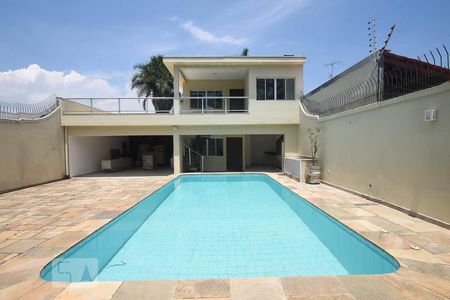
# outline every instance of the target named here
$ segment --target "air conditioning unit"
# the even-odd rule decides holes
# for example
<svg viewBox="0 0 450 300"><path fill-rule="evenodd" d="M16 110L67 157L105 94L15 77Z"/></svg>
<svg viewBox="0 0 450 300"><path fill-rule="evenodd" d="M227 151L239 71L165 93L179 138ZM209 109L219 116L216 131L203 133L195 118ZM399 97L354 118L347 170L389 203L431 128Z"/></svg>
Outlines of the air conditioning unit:
<svg viewBox="0 0 450 300"><path fill-rule="evenodd" d="M427 109L426 111L425 109L424 120L428 122L432 122L436 121L437 117L437 110L435 109Z"/></svg>
<svg viewBox="0 0 450 300"><path fill-rule="evenodd" d="M307 164L312 162L313 161L309 158L284 157L284 162L284 170L283 170L286 175L296 178L298 180L302 180L304 179L305 169Z"/></svg>

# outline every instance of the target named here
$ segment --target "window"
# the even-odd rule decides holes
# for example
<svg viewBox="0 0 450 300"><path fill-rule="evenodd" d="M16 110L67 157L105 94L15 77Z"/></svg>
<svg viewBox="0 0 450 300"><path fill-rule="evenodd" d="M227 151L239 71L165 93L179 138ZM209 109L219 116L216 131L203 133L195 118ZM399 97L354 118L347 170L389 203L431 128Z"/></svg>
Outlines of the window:
<svg viewBox="0 0 450 300"><path fill-rule="evenodd" d="M207 156L223 156L223 138L200 138L200 142L199 151L202 155Z"/></svg>
<svg viewBox="0 0 450 300"><path fill-rule="evenodd" d="M266 79L266 100L271 100L275 99L274 90L274 79Z"/></svg>
<svg viewBox="0 0 450 300"><path fill-rule="evenodd" d="M222 91L191 91L190 93L190 97L220 97L216 99L213 98L209 99L191 99L190 102L190 108L196 110L202 110L202 106L204 110L222 110L224 106L222 95Z"/></svg>
<svg viewBox="0 0 450 300"><path fill-rule="evenodd" d="M284 100L286 99L285 90L285 79L277 79L276 82L276 96L277 100Z"/></svg>
<svg viewBox="0 0 450 300"><path fill-rule="evenodd" d="M286 79L286 99L290 100L294 100L295 98L295 83L294 79Z"/></svg>
<svg viewBox="0 0 450 300"><path fill-rule="evenodd" d="M261 78L257 78L256 84L257 94L257 100L295 100L295 80L292 78L267 78L265 79Z"/></svg>
<svg viewBox="0 0 450 300"><path fill-rule="evenodd" d="M200 110L202 109L202 103L203 99L190 99L190 107L191 109ZM191 91L190 93L190 97L205 97L206 95L205 91Z"/></svg>
<svg viewBox="0 0 450 300"><path fill-rule="evenodd" d="M224 105L223 104L223 98L218 98L214 99L207 99L207 103L206 108L209 109L215 109L222 110ZM207 97L222 97L222 91L207 91Z"/></svg>
<svg viewBox="0 0 450 300"><path fill-rule="evenodd" d="M265 79L257 79L257 100L265 100Z"/></svg>

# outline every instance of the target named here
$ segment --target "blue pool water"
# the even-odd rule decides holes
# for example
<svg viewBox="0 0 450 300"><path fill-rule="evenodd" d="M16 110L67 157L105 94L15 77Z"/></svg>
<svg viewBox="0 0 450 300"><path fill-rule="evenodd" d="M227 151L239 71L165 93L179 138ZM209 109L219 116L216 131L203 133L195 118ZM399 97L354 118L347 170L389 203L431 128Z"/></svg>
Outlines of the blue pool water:
<svg viewBox="0 0 450 300"><path fill-rule="evenodd" d="M268 176L259 174L239 175L183 175L174 180L57 258L42 270L41 278L51 281L113 281L167 279L230 278L330 275L353 274L377 274L393 272L399 268L398 263L389 255Z"/></svg>

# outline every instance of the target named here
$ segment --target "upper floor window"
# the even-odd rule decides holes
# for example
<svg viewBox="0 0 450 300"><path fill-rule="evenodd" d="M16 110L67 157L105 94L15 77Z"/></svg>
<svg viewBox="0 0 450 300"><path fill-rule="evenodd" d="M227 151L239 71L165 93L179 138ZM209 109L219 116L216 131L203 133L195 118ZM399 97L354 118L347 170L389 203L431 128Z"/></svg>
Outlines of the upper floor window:
<svg viewBox="0 0 450 300"><path fill-rule="evenodd" d="M190 91L190 97L208 97L209 99L203 98L205 99L190 99L190 108L192 109L196 109L201 110L203 106L203 109L216 109L220 110L224 108L223 98L221 98L222 96L222 91ZM211 97L221 97L219 98L209 98Z"/></svg>
<svg viewBox="0 0 450 300"><path fill-rule="evenodd" d="M257 100L295 100L295 80L292 78L257 78L256 81L257 96Z"/></svg>

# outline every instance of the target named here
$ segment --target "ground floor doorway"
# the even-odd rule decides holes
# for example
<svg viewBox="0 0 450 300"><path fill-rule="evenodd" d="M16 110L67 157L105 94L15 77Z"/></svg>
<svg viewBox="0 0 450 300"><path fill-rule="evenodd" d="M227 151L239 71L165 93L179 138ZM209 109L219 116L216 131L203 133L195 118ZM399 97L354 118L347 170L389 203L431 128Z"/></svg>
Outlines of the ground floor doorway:
<svg viewBox="0 0 450 300"><path fill-rule="evenodd" d="M226 165L227 167L227 171L232 172L239 172L243 170L243 146L242 137L228 137L226 138L226 142L227 156L226 154L227 161Z"/></svg>

